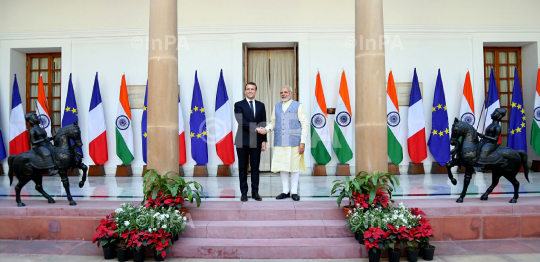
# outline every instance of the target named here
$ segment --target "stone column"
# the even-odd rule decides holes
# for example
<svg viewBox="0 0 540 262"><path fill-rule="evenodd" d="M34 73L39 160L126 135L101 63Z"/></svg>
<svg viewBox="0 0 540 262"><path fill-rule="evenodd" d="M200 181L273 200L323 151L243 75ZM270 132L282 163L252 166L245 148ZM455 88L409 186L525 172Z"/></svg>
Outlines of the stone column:
<svg viewBox="0 0 540 262"><path fill-rule="evenodd" d="M355 165L356 173L363 171L372 172L376 170L384 172L388 171L387 156L387 132L386 109L386 82L385 65L383 11L383 0L355 0L355 37L356 41L355 52L355 85L356 89L355 98L355 113L356 117L355 124Z"/></svg>
<svg viewBox="0 0 540 262"><path fill-rule="evenodd" d="M162 175L169 171L179 172L178 99L178 61L177 40L178 36L177 21L177 0L150 0L149 46L148 67L148 129L147 160L148 169L154 169Z"/></svg>

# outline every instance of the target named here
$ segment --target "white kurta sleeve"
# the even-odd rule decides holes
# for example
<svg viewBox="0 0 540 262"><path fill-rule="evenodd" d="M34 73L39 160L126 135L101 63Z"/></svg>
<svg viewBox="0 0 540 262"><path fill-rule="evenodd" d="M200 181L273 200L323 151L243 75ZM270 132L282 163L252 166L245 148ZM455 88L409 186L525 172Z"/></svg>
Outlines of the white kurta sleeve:
<svg viewBox="0 0 540 262"><path fill-rule="evenodd" d="M274 128L275 122L275 109L273 109L271 117L269 121L267 121L267 126L265 128L270 131L271 130Z"/></svg>
<svg viewBox="0 0 540 262"><path fill-rule="evenodd" d="M300 143L304 143L305 145L307 138L307 136L309 132L310 127L309 126L309 121L308 121L306 113L302 104L300 104L298 110L298 118L301 125L301 130L302 128L301 135L301 139Z"/></svg>

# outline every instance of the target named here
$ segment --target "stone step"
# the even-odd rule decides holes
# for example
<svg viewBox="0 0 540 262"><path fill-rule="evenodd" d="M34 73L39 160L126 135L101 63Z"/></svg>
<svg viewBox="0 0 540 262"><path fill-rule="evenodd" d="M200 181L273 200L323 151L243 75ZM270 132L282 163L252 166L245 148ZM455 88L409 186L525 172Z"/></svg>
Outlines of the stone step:
<svg viewBox="0 0 540 262"><path fill-rule="evenodd" d="M182 238L172 246L174 257L195 258L254 259L321 259L360 258L362 254L362 246L352 237L348 238L307 238L285 239L222 239L200 238Z"/></svg>
<svg viewBox="0 0 540 262"><path fill-rule="evenodd" d="M193 225L189 223L182 237L193 238L239 239L267 239L290 238L335 238L352 237L353 235L347 225L345 220L272 220L268 221L193 221Z"/></svg>

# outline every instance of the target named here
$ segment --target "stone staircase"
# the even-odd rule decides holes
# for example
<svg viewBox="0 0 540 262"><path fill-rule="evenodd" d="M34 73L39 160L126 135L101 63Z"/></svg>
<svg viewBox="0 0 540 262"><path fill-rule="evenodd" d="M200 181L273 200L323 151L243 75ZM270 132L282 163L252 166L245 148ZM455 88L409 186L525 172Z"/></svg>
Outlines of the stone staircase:
<svg viewBox="0 0 540 262"><path fill-rule="evenodd" d="M334 201L306 201L294 202L290 200L283 201L241 202L205 202L200 208L192 207L188 208L188 213L193 222L188 227L181 239L172 248L175 257L198 258L226 258L249 259L281 258L285 259L346 258L359 258L361 254L361 247L355 239L346 224L344 214Z"/></svg>

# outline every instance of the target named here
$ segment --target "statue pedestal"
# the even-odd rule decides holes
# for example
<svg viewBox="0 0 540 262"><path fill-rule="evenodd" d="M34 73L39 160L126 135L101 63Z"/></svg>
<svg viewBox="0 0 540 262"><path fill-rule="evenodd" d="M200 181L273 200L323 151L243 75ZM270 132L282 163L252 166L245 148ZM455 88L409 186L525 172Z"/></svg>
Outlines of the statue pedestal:
<svg viewBox="0 0 540 262"><path fill-rule="evenodd" d="M440 166L438 162L434 162L432 163L431 174L446 174L448 173L446 167L447 166Z"/></svg>
<svg viewBox="0 0 540 262"><path fill-rule="evenodd" d="M337 177L338 176L349 176L351 175L350 171L350 167L349 164L338 164L336 172Z"/></svg>
<svg viewBox="0 0 540 262"><path fill-rule="evenodd" d="M400 175L399 165L396 166L396 165L391 162L389 162L388 165L388 173L395 175Z"/></svg>
<svg viewBox="0 0 540 262"><path fill-rule="evenodd" d="M105 172L104 167L103 165L90 165L89 169L88 176L105 176Z"/></svg>
<svg viewBox="0 0 540 262"><path fill-rule="evenodd" d="M313 176L327 176L326 169L325 165L321 165L315 164L313 170Z"/></svg>
<svg viewBox="0 0 540 262"><path fill-rule="evenodd" d="M143 165L143 168L142 175L140 176L144 177L147 171L147 165Z"/></svg>
<svg viewBox="0 0 540 262"><path fill-rule="evenodd" d="M119 177L130 177L133 175L131 165L117 165L116 175L114 176Z"/></svg>
<svg viewBox="0 0 540 262"><path fill-rule="evenodd" d="M1 164L0 167L0 175L4 175L5 174L3 170L3 166Z"/></svg>
<svg viewBox="0 0 540 262"><path fill-rule="evenodd" d="M68 170L68 176L78 176L80 175L79 170L80 169L76 168L72 170Z"/></svg>
<svg viewBox="0 0 540 262"><path fill-rule="evenodd" d="M538 172L540 172L540 161L538 160L533 160L532 162L531 171Z"/></svg>
<svg viewBox="0 0 540 262"><path fill-rule="evenodd" d="M408 174L425 174L423 163L416 163L410 162L408 172Z"/></svg>
<svg viewBox="0 0 540 262"><path fill-rule="evenodd" d="M206 165L195 165L194 168L193 176L196 177L207 177L208 175Z"/></svg>
<svg viewBox="0 0 540 262"><path fill-rule="evenodd" d="M217 176L220 177L230 177L230 166L228 165L218 165Z"/></svg>

